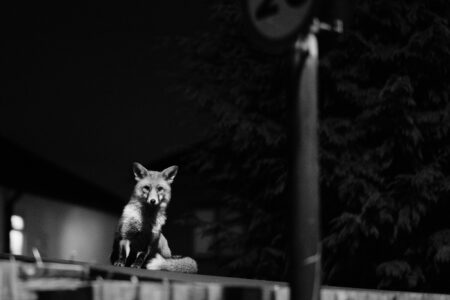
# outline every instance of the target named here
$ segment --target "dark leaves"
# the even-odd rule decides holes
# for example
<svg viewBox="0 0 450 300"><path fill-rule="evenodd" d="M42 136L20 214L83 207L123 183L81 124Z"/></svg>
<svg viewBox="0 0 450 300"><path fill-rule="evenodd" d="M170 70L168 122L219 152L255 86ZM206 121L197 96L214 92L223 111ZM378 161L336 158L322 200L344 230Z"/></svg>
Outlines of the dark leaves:
<svg viewBox="0 0 450 300"><path fill-rule="evenodd" d="M355 4L355 16L343 35L336 40L331 48L321 49L321 91L320 134L321 186L323 217L324 283L376 288L415 289L449 291L439 277L450 272L450 244L447 240L450 220L444 212L450 209L450 96L450 30L449 25L450 1L381 1L358 0ZM211 32L183 43L188 71L181 86L187 96L212 115L216 122L211 128L211 138L193 165L224 191L223 204L240 216L210 225L205 233L217 235L216 247L228 252L228 266L233 275L281 280L285 273L287 262L289 206L285 196L287 161L287 88L289 80L289 61L286 57L266 55L253 47L244 34L240 6L232 1L221 1L212 14L218 25Z"/></svg>

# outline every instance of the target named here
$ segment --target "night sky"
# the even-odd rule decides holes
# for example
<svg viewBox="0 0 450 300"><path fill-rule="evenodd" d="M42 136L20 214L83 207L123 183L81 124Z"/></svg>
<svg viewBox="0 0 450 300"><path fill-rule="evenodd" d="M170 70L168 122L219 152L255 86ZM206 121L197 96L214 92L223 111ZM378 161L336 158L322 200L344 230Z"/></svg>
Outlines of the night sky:
<svg viewBox="0 0 450 300"><path fill-rule="evenodd" d="M122 2L120 6L106 2L36 3L31 6L19 3L11 3L3 9L7 26L3 36L2 72L4 80L0 108L0 135L45 159L96 184L120 197L128 197L130 192L131 166L132 161L148 163L201 140L204 135L204 127L208 125L207 117L199 114L192 103L188 103L173 88L178 68L182 68L178 60L178 49L161 47L161 42L164 38L199 34L208 28L208 11L206 1L140 1L136 2ZM39 174L39 170L32 170L33 174Z"/></svg>

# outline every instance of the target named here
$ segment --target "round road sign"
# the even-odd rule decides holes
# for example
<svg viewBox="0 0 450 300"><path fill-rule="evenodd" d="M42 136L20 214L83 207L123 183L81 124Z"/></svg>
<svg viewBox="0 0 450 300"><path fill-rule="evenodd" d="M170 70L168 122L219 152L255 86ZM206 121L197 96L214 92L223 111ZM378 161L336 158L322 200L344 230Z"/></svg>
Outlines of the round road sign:
<svg viewBox="0 0 450 300"><path fill-rule="evenodd" d="M250 27L256 36L256 39L270 50L282 50L292 46L293 41L297 38L298 34L306 32L310 24L312 18L312 14L316 1L312 0L244 0L244 7Z"/></svg>

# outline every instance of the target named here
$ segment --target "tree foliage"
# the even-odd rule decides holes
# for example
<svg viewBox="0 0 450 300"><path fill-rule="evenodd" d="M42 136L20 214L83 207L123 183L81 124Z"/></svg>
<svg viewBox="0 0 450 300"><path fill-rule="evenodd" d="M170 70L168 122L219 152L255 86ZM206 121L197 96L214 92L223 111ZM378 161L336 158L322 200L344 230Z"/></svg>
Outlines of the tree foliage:
<svg viewBox="0 0 450 300"><path fill-rule="evenodd" d="M328 76L331 99L324 96L322 128L322 181L324 208L330 202L337 202L339 207L325 231L324 246L326 256L325 265L325 280L337 284L358 284L383 288L424 289L438 285L428 280L436 275L437 269L429 269L429 238L450 224L434 218L443 217L438 210L448 200L450 168L449 129L450 124L449 76L450 49L447 40L450 36L448 20L449 4L443 1L430 2L418 1L375 1L358 1L352 28L323 59L323 70ZM444 250L440 252L444 257L448 253ZM446 246L442 242L438 248Z"/></svg>
<svg viewBox="0 0 450 300"><path fill-rule="evenodd" d="M321 65L320 146L324 260L323 279L325 284L417 290L434 290L449 291L441 276L450 274L450 221L445 212L449 210L450 182L450 29L449 25L450 3L444 0L430 1L377 1L359 0L354 3L354 16L345 33L322 50ZM212 114L216 122L211 129L210 141L201 153L196 153L192 167L200 171L224 192L223 207L233 213L210 228L218 237L216 247L227 250L230 256L227 264L232 274L247 277L286 280L288 235L288 204L285 193L287 162L286 158L287 96L289 77L289 60L287 56L268 55L256 49L245 35L241 7L234 2L224 0L214 7L213 18L216 25L213 30L198 37L181 41L186 57L182 88L186 95Z"/></svg>
<svg viewBox="0 0 450 300"><path fill-rule="evenodd" d="M216 26L214 31L203 35L199 38L182 41L182 48L189 54L184 64L189 72L179 77L185 80L181 86L185 94L209 112L214 118L215 122L210 131L209 142L201 153L196 152L191 167L202 172L215 187L223 191L222 203L224 218L208 227L209 232L217 235L215 248L227 254L226 265L231 275L236 275L255 278L280 279L286 272L286 217L288 210L285 196L286 162L284 154L286 145L286 83L288 79L286 72L286 59L282 57L270 57L252 46L243 31L241 7L231 0L215 6L213 13Z"/></svg>

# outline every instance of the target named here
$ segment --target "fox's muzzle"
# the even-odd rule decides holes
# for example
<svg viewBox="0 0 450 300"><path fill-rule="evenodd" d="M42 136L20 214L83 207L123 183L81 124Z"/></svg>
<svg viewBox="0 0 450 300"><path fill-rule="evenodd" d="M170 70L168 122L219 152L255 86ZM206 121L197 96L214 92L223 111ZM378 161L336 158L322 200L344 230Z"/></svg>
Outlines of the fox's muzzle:
<svg viewBox="0 0 450 300"><path fill-rule="evenodd" d="M148 198L147 199L147 203L151 205L158 205L159 203L159 197L155 190L152 190L149 194Z"/></svg>

